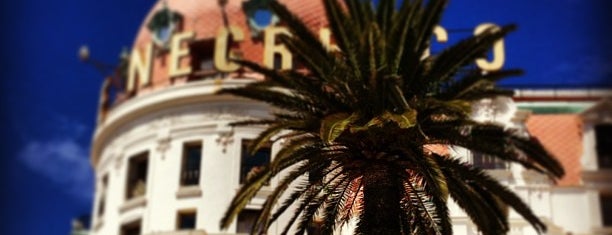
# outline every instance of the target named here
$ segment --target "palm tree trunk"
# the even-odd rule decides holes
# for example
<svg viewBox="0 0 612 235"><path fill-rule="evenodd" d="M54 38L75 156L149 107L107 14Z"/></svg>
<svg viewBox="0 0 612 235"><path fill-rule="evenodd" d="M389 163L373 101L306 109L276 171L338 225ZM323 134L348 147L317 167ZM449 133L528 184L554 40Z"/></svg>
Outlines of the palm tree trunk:
<svg viewBox="0 0 612 235"><path fill-rule="evenodd" d="M374 164L362 178L363 188L363 211L356 229L356 234L369 235L385 235L402 234L400 215L403 213L400 207L401 193L401 181L398 180L397 175L393 174L391 167L383 163L384 164Z"/></svg>

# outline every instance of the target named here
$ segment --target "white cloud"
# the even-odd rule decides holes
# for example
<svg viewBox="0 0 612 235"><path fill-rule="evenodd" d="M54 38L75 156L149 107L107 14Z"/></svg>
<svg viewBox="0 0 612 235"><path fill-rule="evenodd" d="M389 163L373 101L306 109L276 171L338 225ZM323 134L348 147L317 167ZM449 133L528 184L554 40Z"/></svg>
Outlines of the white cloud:
<svg viewBox="0 0 612 235"><path fill-rule="evenodd" d="M93 192L93 174L89 162L88 153L88 149L77 142L76 139L67 138L55 139L47 141L31 141L25 145L19 153L18 157L21 162L34 172L48 178L51 181L58 185L64 192L78 200L91 201Z"/></svg>

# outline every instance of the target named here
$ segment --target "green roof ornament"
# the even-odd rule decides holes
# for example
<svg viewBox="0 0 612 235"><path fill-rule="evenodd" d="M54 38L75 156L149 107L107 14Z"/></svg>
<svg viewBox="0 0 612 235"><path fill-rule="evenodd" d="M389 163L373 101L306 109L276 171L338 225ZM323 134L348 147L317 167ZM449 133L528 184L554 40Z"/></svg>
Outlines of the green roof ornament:
<svg viewBox="0 0 612 235"><path fill-rule="evenodd" d="M242 3L242 9L244 13L247 17L247 23L251 31L253 37L260 37L261 33L266 27L270 25L274 25L278 23L278 17L270 10L269 5L273 0L247 0ZM268 22L264 23L263 25L258 22L260 20L265 20L266 17L270 17L269 18ZM265 13L262 15L257 13Z"/></svg>
<svg viewBox="0 0 612 235"><path fill-rule="evenodd" d="M162 48L167 49L169 45L170 40L172 36L175 32L178 26L182 19L182 15L175 11L170 10L167 5L167 1L163 1L162 9L158 10L152 17L148 23L147 28L151 31L152 35L153 42L158 46Z"/></svg>

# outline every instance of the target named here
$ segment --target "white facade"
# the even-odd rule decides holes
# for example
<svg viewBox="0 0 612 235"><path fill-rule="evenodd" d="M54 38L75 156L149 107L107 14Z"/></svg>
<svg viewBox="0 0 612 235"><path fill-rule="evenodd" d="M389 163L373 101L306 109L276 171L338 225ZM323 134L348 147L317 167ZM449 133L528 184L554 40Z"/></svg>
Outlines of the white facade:
<svg viewBox="0 0 612 235"><path fill-rule="evenodd" d="M221 87L245 84L244 80L232 80L223 85L219 85L212 81L201 81L173 87L134 98L114 108L99 126L95 135L92 158L97 178L92 234L120 234L122 226L136 222L140 224L141 234L176 234L171 232L177 230L177 217L180 212L196 212L196 228L200 233L195 232L178 234L219 234L219 222L226 208L239 186L241 151L241 141L254 138L261 130L253 127L231 128L227 124L235 121L265 117L269 113L267 106L224 96L211 95ZM201 143L202 152L199 184L191 186L180 186L181 163L185 144ZM148 166L144 195L128 199L126 195L130 159L143 153L148 153ZM261 195L247 208L256 208L262 202L265 195ZM234 234L235 226L228 230ZM105 208L100 209L102 200ZM277 148L272 146L273 151Z"/></svg>
<svg viewBox="0 0 612 235"><path fill-rule="evenodd" d="M253 139L262 129L251 127L232 128L228 124L235 121L267 117L270 110L267 106L242 99L212 94L222 87L244 85L248 81L235 79L222 82L208 80L186 83L135 97L113 108L99 125L95 135L92 156L97 178L92 234L99 235L121 234L122 228L139 223L141 234L237 234L236 223L227 231L219 231L219 221L240 184L241 148L243 140ZM599 193L610 189L609 174L598 171L593 144L595 140L592 125L586 123L584 129L584 153L582 160L587 178L583 185L574 187L558 187L551 184L544 176L525 170L520 165L512 164L504 168L488 171L494 176L514 189L548 225L550 234L610 234L610 230L602 225L599 197ZM201 145L201 165L198 185L180 186L184 146L195 143ZM144 194L127 199L129 160L146 152L148 164ZM506 106L504 113L497 111L495 119L510 126L519 127L528 114L518 110L510 99L492 104ZM461 209L452 203L450 207L455 234L478 234L476 228ZM536 234L529 224L514 212L510 214L511 234ZM179 232L179 213L196 213L195 230L186 230ZM485 102L475 106L476 119L490 120L490 110L492 103ZM267 194L265 189L246 208L258 209ZM458 156L470 158L470 154L458 149L453 152ZM272 225L271 234L279 234L283 226ZM344 228L338 234L350 234L351 228ZM272 155L278 148L278 143L271 147ZM269 185L274 188L275 180Z"/></svg>

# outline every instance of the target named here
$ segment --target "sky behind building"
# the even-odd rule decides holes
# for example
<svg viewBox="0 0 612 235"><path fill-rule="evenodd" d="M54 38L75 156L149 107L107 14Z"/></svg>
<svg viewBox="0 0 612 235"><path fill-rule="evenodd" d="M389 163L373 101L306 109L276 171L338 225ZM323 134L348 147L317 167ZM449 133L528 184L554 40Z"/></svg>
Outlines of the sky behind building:
<svg viewBox="0 0 612 235"><path fill-rule="evenodd" d="M21 0L2 4L0 17L3 33L1 48L3 58L1 67L4 75L0 81L2 114L0 120L3 124L1 152L2 180L0 184L3 190L1 204L4 224L0 230L1 234L29 234L61 235L68 234L71 219L92 209L93 175L89 163L89 149L95 121L99 91L104 74L77 60L77 49L85 43L90 47L92 58L115 65L122 48L130 46L146 14L155 1L149 0L125 0L89 1L65 0L49 1ZM503 82L502 86L547 88L612 87L612 27L606 26L610 22L607 10L612 9L610 0L543 0L539 1L519 0L515 1L495 0L488 1L468 0L452 0L441 24L449 31L450 42L466 36L480 23L489 22L498 24L517 23L520 29L506 38L506 68L523 68L527 74Z"/></svg>

